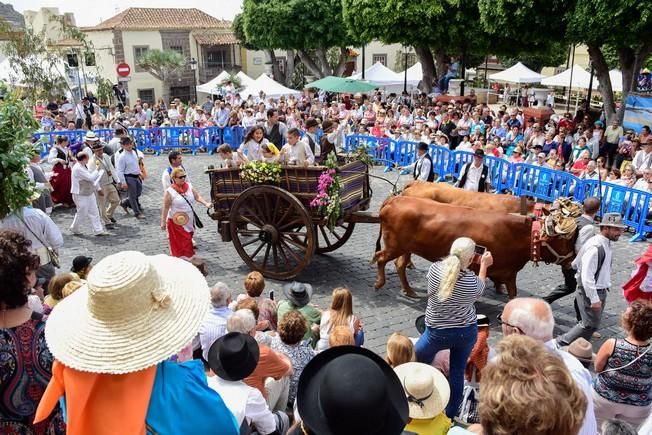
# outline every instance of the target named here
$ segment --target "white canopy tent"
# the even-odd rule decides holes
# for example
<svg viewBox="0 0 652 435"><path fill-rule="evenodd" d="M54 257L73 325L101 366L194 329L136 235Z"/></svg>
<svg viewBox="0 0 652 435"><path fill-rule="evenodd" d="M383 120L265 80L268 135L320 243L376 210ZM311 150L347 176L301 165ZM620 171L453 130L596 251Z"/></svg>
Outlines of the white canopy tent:
<svg viewBox="0 0 652 435"><path fill-rule="evenodd" d="M270 78L270 77L263 73L259 77L239 93L244 100L250 96L248 95L258 96L261 90L268 97L276 97L292 95L298 96L301 95L301 91L288 88Z"/></svg>
<svg viewBox="0 0 652 435"><path fill-rule="evenodd" d="M419 61L412 66L407 69L407 83L408 87L416 87L421 81L423 77L422 67ZM400 80L402 85L405 79L405 70L398 73L396 73Z"/></svg>
<svg viewBox="0 0 652 435"><path fill-rule="evenodd" d="M488 77L492 81L515 83L520 84L537 83L541 82L546 77L534 71L533 71L519 61L516 64L507 69L497 73L492 74Z"/></svg>
<svg viewBox="0 0 652 435"><path fill-rule="evenodd" d="M196 87L198 93L215 94L219 94L219 88L223 81L229 78L231 74L226 71L222 71L219 75L212 79L208 82L203 84ZM240 81L242 87L246 87L250 85L254 82L254 80L241 71L236 74L236 76Z"/></svg>
<svg viewBox="0 0 652 435"><path fill-rule="evenodd" d="M394 85L403 84L403 76L394 72L379 62L377 62L373 65L365 70L365 80L377 85L380 87L390 85ZM354 79L362 79L362 73L358 73L351 76Z"/></svg>
<svg viewBox="0 0 652 435"><path fill-rule="evenodd" d="M562 72L562 73L544 79L540 82L545 86L560 87L569 87L577 89L585 90L589 89L590 75L591 74L578 65L573 65L573 67ZM594 77L592 88L597 90L598 84L598 80ZM571 74L572 76L572 83L571 80Z"/></svg>

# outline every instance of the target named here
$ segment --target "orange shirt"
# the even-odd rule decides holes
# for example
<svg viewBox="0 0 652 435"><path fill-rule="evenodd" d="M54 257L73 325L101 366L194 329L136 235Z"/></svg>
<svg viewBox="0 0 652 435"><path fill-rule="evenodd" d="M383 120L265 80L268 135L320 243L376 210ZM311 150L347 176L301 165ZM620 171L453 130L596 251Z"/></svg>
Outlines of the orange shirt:
<svg viewBox="0 0 652 435"><path fill-rule="evenodd" d="M244 379L244 382L251 387L258 389L266 399L267 394L264 386L266 378L271 377L278 380L286 374L289 369L287 362L284 360L267 346L259 344L260 354L258 363L253 373L248 377Z"/></svg>
<svg viewBox="0 0 652 435"><path fill-rule="evenodd" d="M146 431L146 417L157 368L154 366L137 372L121 375L102 374L83 372L67 367L55 360L52 370L52 377L38 407L35 418L36 423L48 417L61 396L65 393L68 435L85 435L89 434L100 435L144 435Z"/></svg>

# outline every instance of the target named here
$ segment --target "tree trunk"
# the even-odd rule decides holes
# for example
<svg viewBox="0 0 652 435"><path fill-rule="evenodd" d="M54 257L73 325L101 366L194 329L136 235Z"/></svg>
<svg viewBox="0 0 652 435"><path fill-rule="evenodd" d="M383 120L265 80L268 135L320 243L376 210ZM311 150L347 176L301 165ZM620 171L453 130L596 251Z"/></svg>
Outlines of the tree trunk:
<svg viewBox="0 0 652 435"><path fill-rule="evenodd" d="M307 52L303 50L298 50L298 54L301 61L306 67L310 72L310 73L319 79L326 77L321 68L317 64L314 59L310 57L310 56Z"/></svg>
<svg viewBox="0 0 652 435"><path fill-rule="evenodd" d="M432 84L436 74L433 56L431 50L427 47L415 47L415 52L422 67L422 79L418 86L421 91L429 95L432 91Z"/></svg>
<svg viewBox="0 0 652 435"><path fill-rule="evenodd" d="M292 87L294 75L295 67L295 62L296 52L293 49L287 50L287 61L285 75L285 85L288 87Z"/></svg>
<svg viewBox="0 0 652 435"><path fill-rule="evenodd" d="M326 49L320 47L320 48L316 49L315 51L317 58L319 61L321 65L321 69L323 73L322 77L328 76L333 74L327 58Z"/></svg>
<svg viewBox="0 0 652 435"><path fill-rule="evenodd" d="M333 73L333 75L337 76L337 77L341 76L344 72L346 68L347 52L347 48L345 47L340 47L339 49L340 51L338 63Z"/></svg>
<svg viewBox="0 0 652 435"><path fill-rule="evenodd" d="M623 88L621 104L617 112L617 118L621 124L623 120L626 108L626 101L630 92L635 92L637 88L638 75L644 61L652 52L652 44L646 44L637 51L636 52L628 48L626 49L619 50L619 56L621 69L623 80Z"/></svg>
<svg viewBox="0 0 652 435"><path fill-rule="evenodd" d="M444 51L439 50L434 52L435 68L436 66L435 74L435 78L440 79L446 72L444 70L444 66L447 61L447 57Z"/></svg>
<svg viewBox="0 0 652 435"><path fill-rule="evenodd" d="M600 47L590 44L588 46L588 51L595 70L595 74L600 84L600 91L603 101L603 107L607 121L609 124L615 115L615 103L613 95L613 90L609 74L609 69ZM623 77L625 76L623 70Z"/></svg>
<svg viewBox="0 0 652 435"><path fill-rule="evenodd" d="M271 63L273 79L278 82L283 83L285 82L285 77L279 68L274 50L270 49L265 49L264 51L267 57L267 61Z"/></svg>

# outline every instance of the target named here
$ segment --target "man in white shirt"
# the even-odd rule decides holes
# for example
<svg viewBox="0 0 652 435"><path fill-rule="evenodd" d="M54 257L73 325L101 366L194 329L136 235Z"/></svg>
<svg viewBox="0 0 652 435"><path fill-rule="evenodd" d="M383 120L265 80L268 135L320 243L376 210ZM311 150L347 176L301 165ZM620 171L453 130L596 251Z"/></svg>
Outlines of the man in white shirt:
<svg viewBox="0 0 652 435"><path fill-rule="evenodd" d="M424 142L420 142L417 147L417 160L412 164L408 166L398 168L402 170L402 174L405 174L411 171L414 179L417 180L433 182L434 180L434 171L432 159L428 153L428 145Z"/></svg>
<svg viewBox="0 0 652 435"><path fill-rule="evenodd" d="M584 368L580 361L568 352L562 351L553 339L554 319L549 303L537 298L515 298L506 304L499 320L502 326L502 332L504 336L515 334L524 335L543 342L546 348L557 355L564 363L579 388L584 392L587 402L587 407L583 423L578 435L594 435L598 432L594 409L592 387L592 377L588 370Z"/></svg>
<svg viewBox="0 0 652 435"><path fill-rule="evenodd" d="M641 146L641 150L637 151L633 160L632 163L636 172L637 176L642 176L644 169L652 168L652 143L642 143Z"/></svg>
<svg viewBox="0 0 652 435"><path fill-rule="evenodd" d="M172 170L178 167L183 168L182 161L182 154L178 151L172 151L168 154L168 158L170 165L162 172L161 181L164 192L172 184L171 175ZM190 182L190 178L187 171L185 171L186 175L186 182Z"/></svg>
<svg viewBox="0 0 652 435"><path fill-rule="evenodd" d="M109 156L104 154L104 145L98 141L91 146L94 153L93 158L90 163L98 170L103 169L104 173L100 178L98 182L101 189L97 195L97 201L103 223L107 229L113 229L116 221L113 217L114 211L120 203L120 197L116 187L119 182L118 176Z"/></svg>
<svg viewBox="0 0 652 435"><path fill-rule="evenodd" d="M91 165L91 169L87 168L89 160L85 153L79 152L76 156L77 162L72 169L71 193L77 208L76 213L70 228L73 234L77 235L81 235L80 226L86 221L90 221L93 231L96 236L106 236L110 234L105 231L100 216L95 195L95 191L100 191L99 180L105 172L104 170L96 171L95 165Z"/></svg>
<svg viewBox="0 0 652 435"><path fill-rule="evenodd" d="M582 247L572 264L577 271L576 277L579 284L575 295L581 318L580 322L569 331L556 339L560 345L568 345L578 338L583 337L589 342L593 333L599 328L602 314L606 300L607 292L611 286L611 271L612 253L611 242L619 239L626 227L622 222L622 217L617 213L605 213L600 224L600 233L590 238Z"/></svg>
<svg viewBox="0 0 652 435"><path fill-rule="evenodd" d="M180 116L178 109L177 111L176 103L170 103L170 107L168 110L168 117L170 120L172 124L172 126L176 126Z"/></svg>
<svg viewBox="0 0 652 435"><path fill-rule="evenodd" d="M139 202L139 198L142 193L142 187L141 172L139 162L139 157L137 153L133 148L133 143L130 137L122 137L121 144L123 148L123 152L116 156L116 169L121 185L121 190L127 190L128 194L128 198L120 203L126 213L129 206L134 212L136 218L143 219L144 215Z"/></svg>
<svg viewBox="0 0 652 435"><path fill-rule="evenodd" d="M261 435L276 433L285 434L289 426L289 420L286 414L281 411L271 412L262 394L258 389L249 386L242 380L254 372L259 360L260 351L257 343L252 336L237 332L230 332L214 342L208 353L208 363L210 370L207 380L208 386L217 392L222 398L226 406L234 415L242 433L249 433L248 426L253 425Z"/></svg>
<svg viewBox="0 0 652 435"><path fill-rule="evenodd" d="M309 118L306 122L305 126L306 128L306 134L304 138L313 153L314 156L320 156L321 152L321 148L316 136L317 129L319 128L319 123L317 119L313 118Z"/></svg>
<svg viewBox="0 0 652 435"><path fill-rule="evenodd" d="M288 131L287 138L287 143L282 147L280 159L281 161L291 165L304 166L313 165L315 161L314 155L309 145L305 142L300 140L300 133L298 129L293 128Z"/></svg>
<svg viewBox="0 0 652 435"><path fill-rule="evenodd" d="M231 302L231 291L227 285L222 282L218 282L210 289L210 298L211 304L210 309L199 330L198 335L200 345L203 359L208 361L209 350L215 341L227 333L227 319L233 312L228 306Z"/></svg>
<svg viewBox="0 0 652 435"><path fill-rule="evenodd" d="M460 177L456 186L468 191L485 192L489 184L488 173L488 166L482 163L485 155L484 151L480 148L477 148L474 153L473 161L465 164L460 171Z"/></svg>
<svg viewBox="0 0 652 435"><path fill-rule="evenodd" d="M32 207L24 207L18 212L13 211L3 218L0 222L0 229L16 231L21 234L27 239L31 241L31 249L34 254L39 256L41 265L37 271L37 278L43 278L45 281L43 285L46 289L50 279L55 275L56 271L48 254L47 248L51 248L58 252L64 245L63 235L60 230L50 217L40 210Z"/></svg>

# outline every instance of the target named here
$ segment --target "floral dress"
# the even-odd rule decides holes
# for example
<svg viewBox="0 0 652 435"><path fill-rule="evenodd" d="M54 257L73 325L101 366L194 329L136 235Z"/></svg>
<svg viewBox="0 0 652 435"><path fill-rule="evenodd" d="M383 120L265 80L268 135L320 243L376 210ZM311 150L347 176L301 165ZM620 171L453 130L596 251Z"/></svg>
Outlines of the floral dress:
<svg viewBox="0 0 652 435"><path fill-rule="evenodd" d="M295 345L288 345L283 342L277 334L272 340L270 348L277 352L282 353L288 357L292 362L293 372L290 383L288 402L289 406L293 406L296 396L299 379L303 370L308 363L316 354L305 340Z"/></svg>
<svg viewBox="0 0 652 435"><path fill-rule="evenodd" d="M36 425L32 424L37 407L44 392L50 380L53 361L53 357L47 347L44 335L45 323L42 319L42 315L34 312L29 320L21 325L12 328L0 329L0 433L5 435L42 434L52 435L65 434L65 426L58 406L50 417Z"/></svg>

